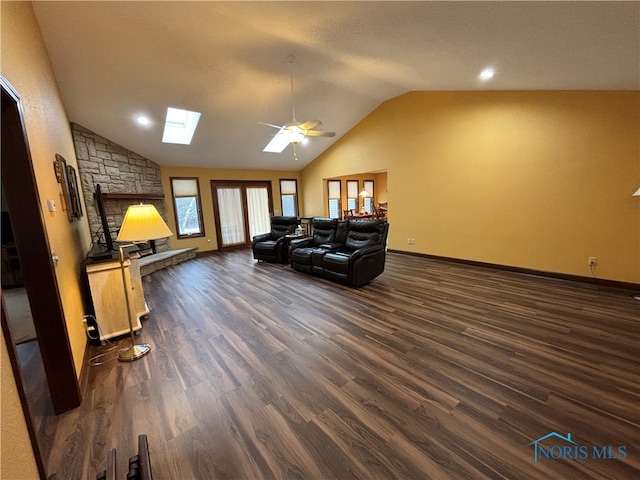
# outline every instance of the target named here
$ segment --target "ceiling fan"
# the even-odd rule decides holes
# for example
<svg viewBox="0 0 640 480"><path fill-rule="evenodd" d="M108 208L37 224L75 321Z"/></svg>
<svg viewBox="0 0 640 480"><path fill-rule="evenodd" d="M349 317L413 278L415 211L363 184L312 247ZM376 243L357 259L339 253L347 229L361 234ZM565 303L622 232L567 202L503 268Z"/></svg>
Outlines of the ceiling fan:
<svg viewBox="0 0 640 480"><path fill-rule="evenodd" d="M293 73L291 73L291 83L292 121L282 126L276 125L270 123L260 122L265 125L278 129L278 131L272 139L262 151L272 153L282 153L290 143L293 147L294 159L297 160L296 145L303 141L307 137L317 137L322 136L327 137L331 137L335 136L335 132L329 132L317 130L314 128L321 125L321 121L316 119L306 121L302 123L296 121L293 84ZM286 60L291 64L295 63L295 56L289 55Z"/></svg>

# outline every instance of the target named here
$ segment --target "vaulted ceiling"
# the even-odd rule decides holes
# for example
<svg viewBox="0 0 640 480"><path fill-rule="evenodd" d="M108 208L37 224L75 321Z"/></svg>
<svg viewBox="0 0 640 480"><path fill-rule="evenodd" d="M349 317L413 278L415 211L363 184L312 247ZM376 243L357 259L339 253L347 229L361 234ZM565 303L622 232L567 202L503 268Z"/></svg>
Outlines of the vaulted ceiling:
<svg viewBox="0 0 640 480"><path fill-rule="evenodd" d="M313 2L162 2L146 1L118 2L33 2L69 119L162 165L178 165L211 168L248 168L274 170L301 170L385 100L414 90L640 90L640 2ZM291 74L294 82L294 101L297 120L321 119L321 129L337 132L335 138L315 137L299 148L296 162L289 146L281 155L261 152L277 130L259 122L283 125L292 120ZM201 119L191 145L181 146L161 143L167 106L202 112ZM490 81L479 81L478 74L486 67L493 67L497 73ZM137 115L146 115L151 121L146 127L136 124ZM286 60L291 53L297 58L293 65Z"/></svg>

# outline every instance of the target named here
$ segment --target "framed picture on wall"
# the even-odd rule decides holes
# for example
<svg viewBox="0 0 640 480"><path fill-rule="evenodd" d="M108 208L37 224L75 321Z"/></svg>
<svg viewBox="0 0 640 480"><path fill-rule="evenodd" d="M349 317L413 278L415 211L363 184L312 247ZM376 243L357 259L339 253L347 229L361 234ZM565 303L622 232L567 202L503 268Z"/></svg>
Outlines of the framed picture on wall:
<svg viewBox="0 0 640 480"><path fill-rule="evenodd" d="M77 178L75 170L72 166L68 166L65 159L60 154L55 154L54 168L57 180L61 185L62 191L61 196L63 208L67 213L69 221L72 222L80 218L82 211L79 196Z"/></svg>
<svg viewBox="0 0 640 480"><path fill-rule="evenodd" d="M67 175L69 191L70 201L70 212L73 219L79 219L83 214L79 191L77 178L76 171L74 167L69 165L67 168Z"/></svg>

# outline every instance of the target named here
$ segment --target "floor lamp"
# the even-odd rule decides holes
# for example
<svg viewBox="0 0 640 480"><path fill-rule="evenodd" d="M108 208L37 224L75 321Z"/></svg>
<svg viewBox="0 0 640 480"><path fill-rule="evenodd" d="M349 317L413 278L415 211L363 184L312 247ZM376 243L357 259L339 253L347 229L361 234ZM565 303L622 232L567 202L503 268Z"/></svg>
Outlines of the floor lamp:
<svg viewBox="0 0 640 480"><path fill-rule="evenodd" d="M172 233L154 206L147 204L129 205L116 240L119 244L119 259L130 331L131 345L122 349L117 358L121 361L134 361L149 353L151 348L149 344L135 344L131 309L125 271L124 247L134 246L136 242L143 242L169 237Z"/></svg>

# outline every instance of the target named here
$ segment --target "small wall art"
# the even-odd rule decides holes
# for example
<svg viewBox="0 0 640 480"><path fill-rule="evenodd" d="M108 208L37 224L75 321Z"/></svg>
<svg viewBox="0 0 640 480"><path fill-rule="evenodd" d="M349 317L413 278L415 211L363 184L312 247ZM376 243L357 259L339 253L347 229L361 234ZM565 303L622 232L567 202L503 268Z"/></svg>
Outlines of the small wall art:
<svg viewBox="0 0 640 480"><path fill-rule="evenodd" d="M66 160L60 154L55 154L54 169L57 181L61 184L62 190L61 196L62 198L63 208L67 213L69 221L72 222L78 220L83 214L79 192L76 172L74 167L67 165Z"/></svg>

